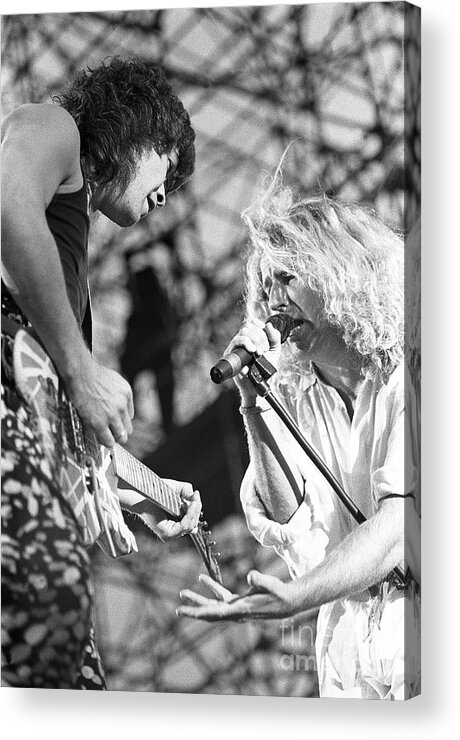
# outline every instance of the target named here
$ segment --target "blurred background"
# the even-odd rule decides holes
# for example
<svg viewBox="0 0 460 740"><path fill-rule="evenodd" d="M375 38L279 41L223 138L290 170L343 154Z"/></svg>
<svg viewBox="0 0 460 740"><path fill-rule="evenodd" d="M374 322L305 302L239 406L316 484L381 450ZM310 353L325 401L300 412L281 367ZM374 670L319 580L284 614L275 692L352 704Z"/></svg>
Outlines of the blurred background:
<svg viewBox="0 0 460 740"><path fill-rule="evenodd" d="M420 61L418 9L400 2L205 8L3 16L2 37L2 117L23 102L48 102L81 67L94 66L106 57L139 55L147 62L163 66L174 89L189 112L196 132L197 165L192 181L168 198L167 208L125 231L101 216L93 223L90 242L90 278L95 326L95 354L99 360L123 373L135 388L136 426L127 448L161 476L190 481L201 491L205 515L216 539L225 585L240 592L251 567L287 578L283 563L249 536L239 502L239 487L248 459L236 394L232 384L213 385L208 372L240 325L243 311L245 232L239 215L250 202L263 174L273 172L288 145L283 178L304 196L322 192L372 205L392 226L407 233L420 207ZM96 583L99 641L111 689L126 690L314 696L317 692L313 649L315 614L268 624L212 625L177 620L174 612L180 588L196 586L197 574L203 570L198 553L184 539L164 546L142 529L137 530L140 554L111 562L96 549L92 552Z"/></svg>

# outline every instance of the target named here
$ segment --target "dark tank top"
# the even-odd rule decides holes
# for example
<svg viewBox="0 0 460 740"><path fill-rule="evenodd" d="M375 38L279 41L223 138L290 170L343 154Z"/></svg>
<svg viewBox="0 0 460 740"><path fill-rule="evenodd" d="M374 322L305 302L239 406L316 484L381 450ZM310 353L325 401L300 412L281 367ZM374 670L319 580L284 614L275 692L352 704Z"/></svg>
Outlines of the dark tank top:
<svg viewBox="0 0 460 740"><path fill-rule="evenodd" d="M85 181L82 188L75 193L55 194L46 211L46 217L48 225L55 239L59 252L70 304L81 327L86 340L91 344L91 321L88 294L88 241L89 223L86 186Z"/></svg>
<svg viewBox="0 0 460 740"><path fill-rule="evenodd" d="M48 225L57 245L70 304L87 343L90 348L92 343L91 314L88 291L88 243L89 221L87 203L86 182L80 190L72 193L56 194L50 203L45 213ZM2 284L2 310L10 312L14 301L7 288Z"/></svg>

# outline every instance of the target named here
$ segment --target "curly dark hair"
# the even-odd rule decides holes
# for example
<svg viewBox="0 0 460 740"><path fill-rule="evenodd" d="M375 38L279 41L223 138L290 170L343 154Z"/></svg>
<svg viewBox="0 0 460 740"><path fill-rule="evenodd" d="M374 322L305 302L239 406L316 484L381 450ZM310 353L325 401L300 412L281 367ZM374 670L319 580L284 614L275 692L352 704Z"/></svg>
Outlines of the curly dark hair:
<svg viewBox="0 0 460 740"><path fill-rule="evenodd" d="M165 185L166 192L170 192L180 187L193 173L195 161L194 133L189 116L179 99L174 95L162 69L148 64L136 57L127 59L113 57L94 69L88 68L79 72L67 89L52 98L72 115L80 132L82 161L86 177L91 184L98 186L110 184L121 192L133 178L140 156L154 149L159 156L175 148L179 157L178 167L167 179Z"/></svg>

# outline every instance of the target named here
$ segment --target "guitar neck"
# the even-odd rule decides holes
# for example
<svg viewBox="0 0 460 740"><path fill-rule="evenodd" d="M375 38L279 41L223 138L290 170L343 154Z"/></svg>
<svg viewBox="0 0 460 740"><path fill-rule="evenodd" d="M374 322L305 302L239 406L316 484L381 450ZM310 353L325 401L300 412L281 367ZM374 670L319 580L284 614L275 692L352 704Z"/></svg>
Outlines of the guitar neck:
<svg viewBox="0 0 460 740"><path fill-rule="evenodd" d="M19 391L35 413L43 415L43 426L47 430L57 423L65 444L65 458L63 465L77 466L87 474L87 457L91 458L97 468L103 475L107 472L106 465L112 463L116 476L127 484L155 503L173 519L180 520L183 514L181 496L166 482L119 445L115 445L109 459L92 431L86 429L73 405L67 398L51 361L42 348L29 334L21 330L15 336L14 353L14 376ZM222 582L217 556L213 553L213 544L207 524L201 520L190 536L207 567L210 574L217 582ZM46 448L51 458L56 458L56 440L52 434ZM45 441L49 434L40 427Z"/></svg>
<svg viewBox="0 0 460 740"><path fill-rule="evenodd" d="M113 460L116 474L119 478L151 500L169 514L176 518L180 518L181 515L182 503L180 496L161 478L122 447L116 443L113 449Z"/></svg>

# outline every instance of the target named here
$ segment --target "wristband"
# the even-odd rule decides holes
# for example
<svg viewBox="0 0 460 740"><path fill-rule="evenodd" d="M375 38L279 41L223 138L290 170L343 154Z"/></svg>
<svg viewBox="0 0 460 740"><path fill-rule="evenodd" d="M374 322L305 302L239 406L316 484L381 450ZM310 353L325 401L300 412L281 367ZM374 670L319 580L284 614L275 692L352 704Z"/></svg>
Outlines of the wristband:
<svg viewBox="0 0 460 740"><path fill-rule="evenodd" d="M267 411L271 410L270 406L263 408L260 406L255 405L247 407L240 406L239 411L242 416L249 416L258 415Z"/></svg>

